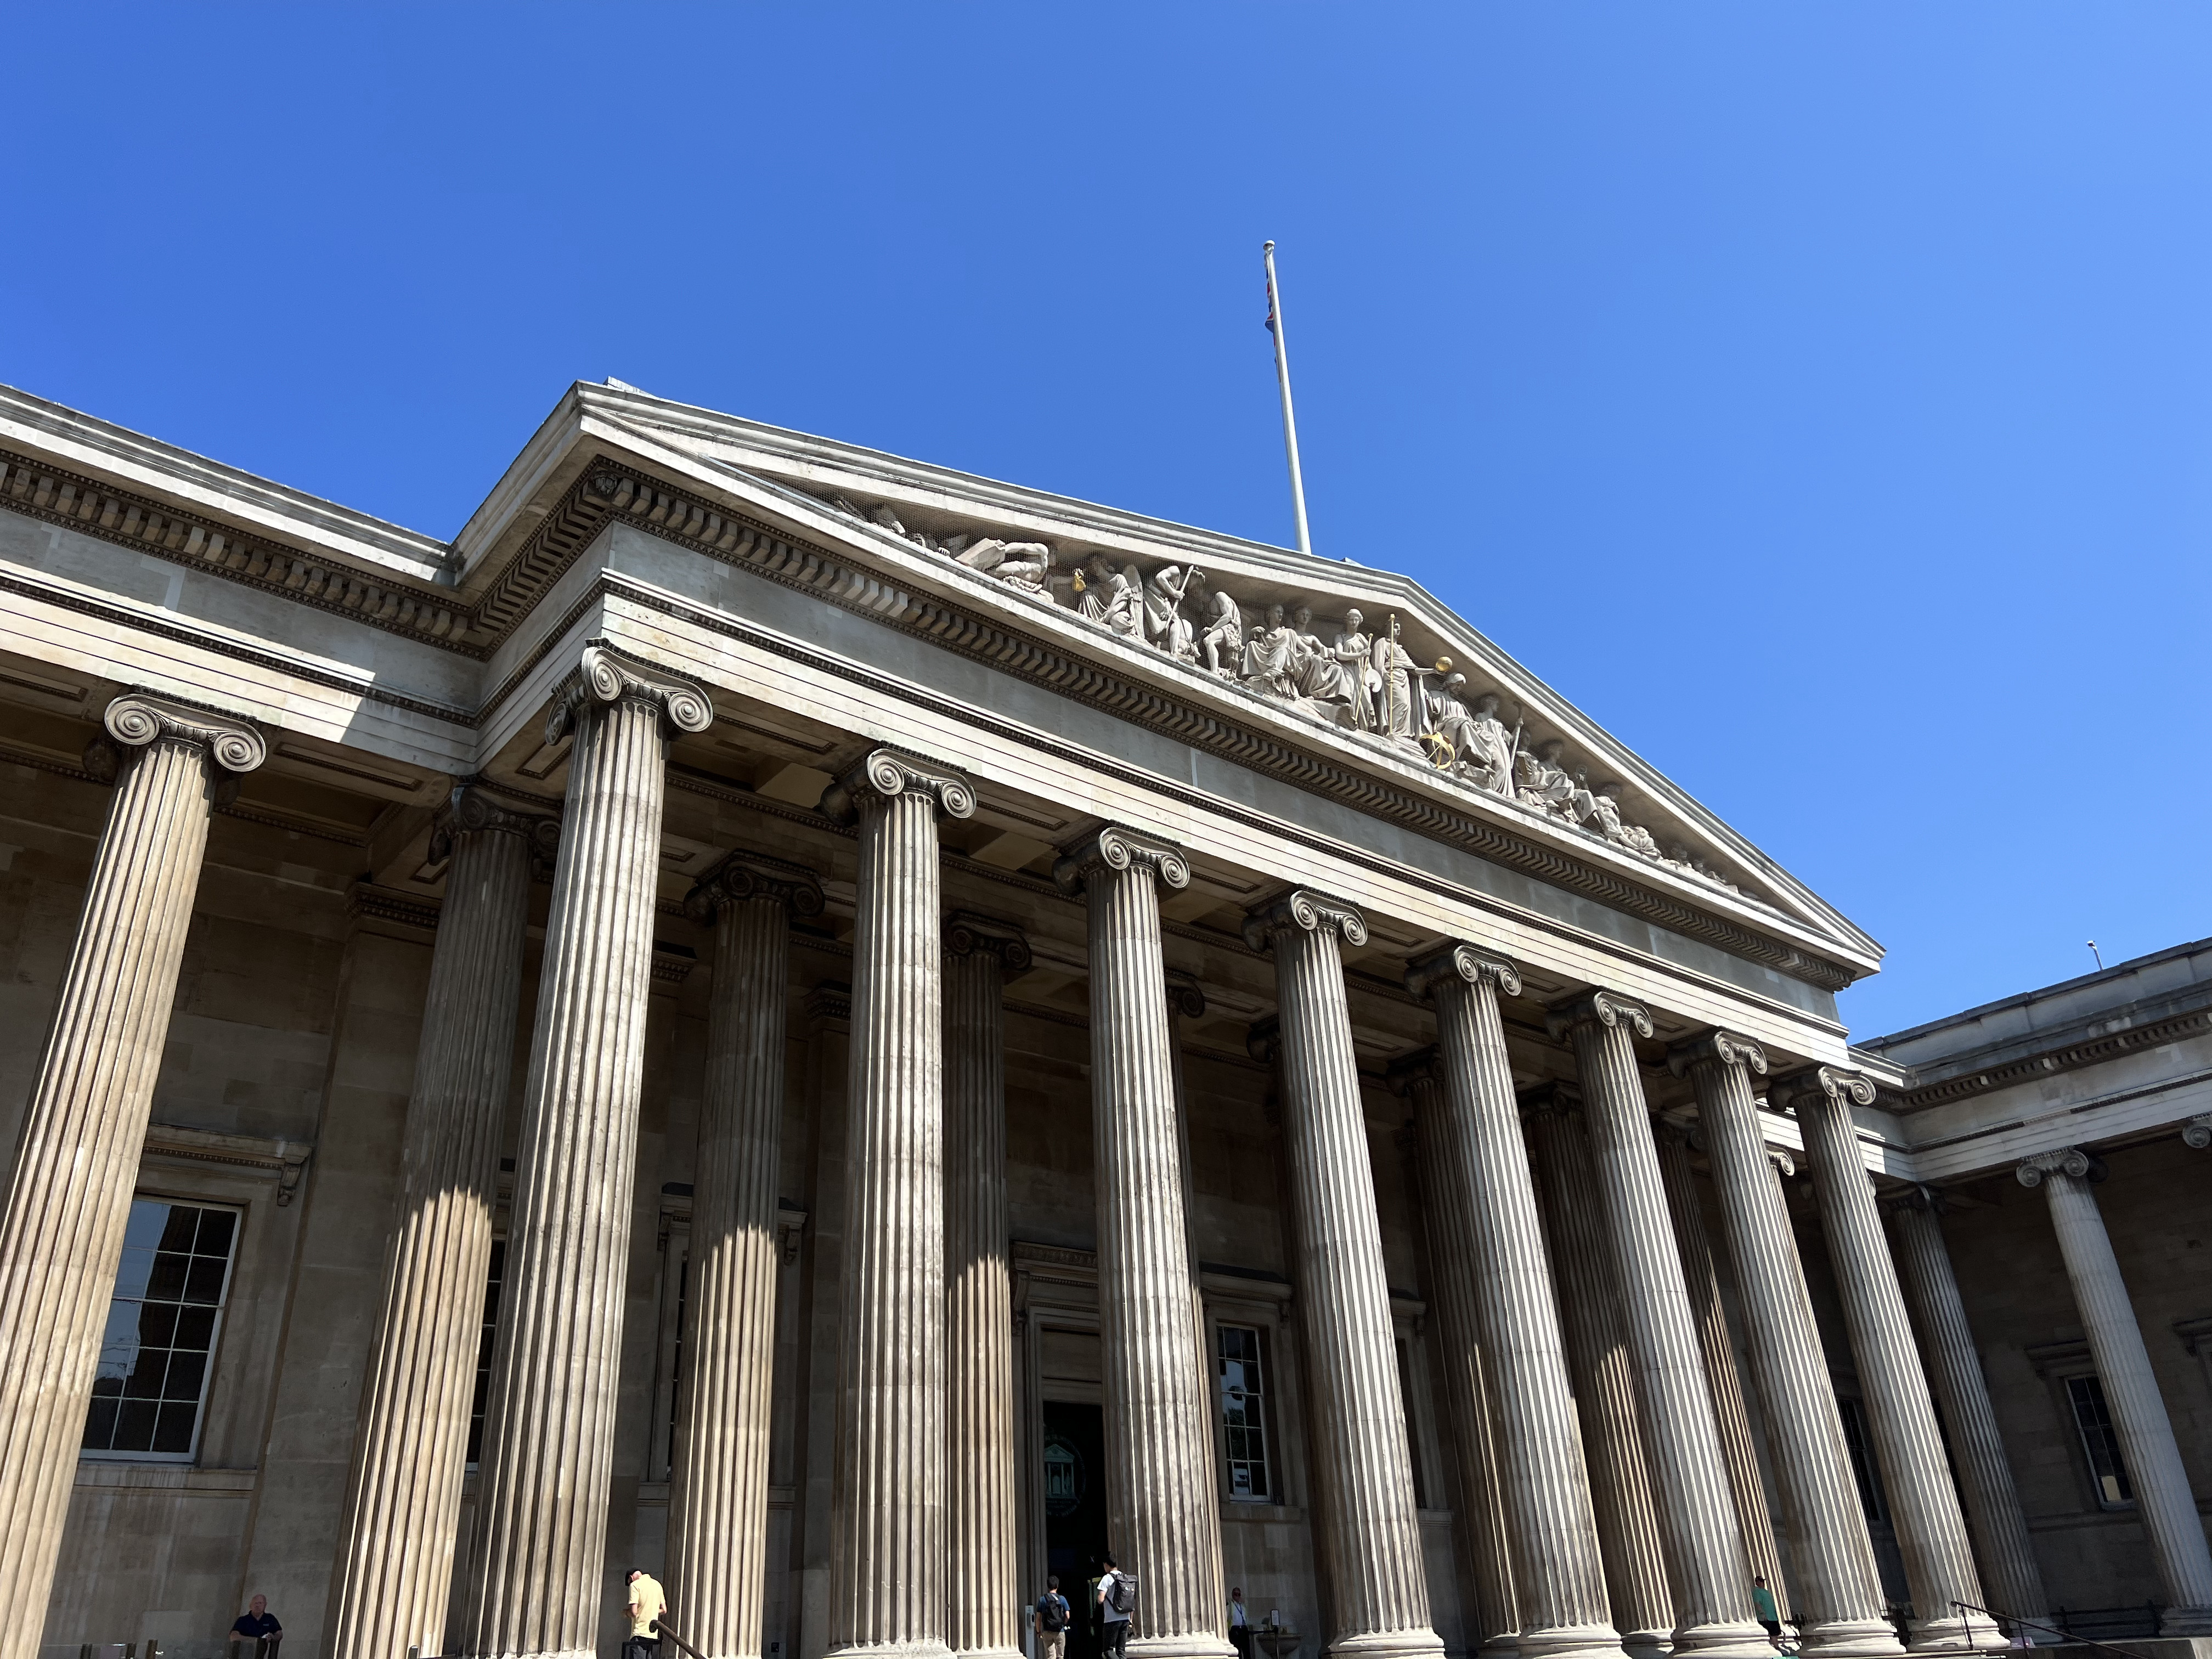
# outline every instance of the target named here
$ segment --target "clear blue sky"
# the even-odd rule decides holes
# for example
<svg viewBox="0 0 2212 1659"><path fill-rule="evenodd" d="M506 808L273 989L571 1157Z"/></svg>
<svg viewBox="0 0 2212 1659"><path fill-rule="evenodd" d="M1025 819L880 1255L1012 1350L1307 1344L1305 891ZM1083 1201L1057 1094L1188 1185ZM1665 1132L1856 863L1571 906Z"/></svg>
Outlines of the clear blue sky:
<svg viewBox="0 0 2212 1659"><path fill-rule="evenodd" d="M1872 1036L2090 968L2212 932L2205 672L2212 501L2212 11L2185 6L1842 6L514 7L19 7L9 18L9 228L0 266L0 379L434 534L453 532L569 380L617 375L660 394L1237 533L1291 539L1256 255L1279 241L1317 550L1413 573L1885 943L1887 970L1843 1000L1854 1030Z"/></svg>

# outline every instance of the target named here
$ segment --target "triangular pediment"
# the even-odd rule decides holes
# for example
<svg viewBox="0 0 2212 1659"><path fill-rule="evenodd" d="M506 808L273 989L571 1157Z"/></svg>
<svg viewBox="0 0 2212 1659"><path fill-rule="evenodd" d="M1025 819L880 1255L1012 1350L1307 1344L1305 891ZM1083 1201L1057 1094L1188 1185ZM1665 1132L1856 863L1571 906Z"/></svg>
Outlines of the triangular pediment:
<svg viewBox="0 0 2212 1659"><path fill-rule="evenodd" d="M1822 958L1834 983L1873 969L1881 948L1773 861L1417 583L1378 567L1323 559L777 428L612 386L577 386L539 439L564 426L567 449L628 449L646 465L691 479L890 580L924 583L992 617L994 626L1036 635L1237 720L1417 789L1530 845L1665 896L1660 915L1688 904L1781 937ZM526 454L509 474L553 475L550 456ZM466 557L475 522L456 544Z"/></svg>

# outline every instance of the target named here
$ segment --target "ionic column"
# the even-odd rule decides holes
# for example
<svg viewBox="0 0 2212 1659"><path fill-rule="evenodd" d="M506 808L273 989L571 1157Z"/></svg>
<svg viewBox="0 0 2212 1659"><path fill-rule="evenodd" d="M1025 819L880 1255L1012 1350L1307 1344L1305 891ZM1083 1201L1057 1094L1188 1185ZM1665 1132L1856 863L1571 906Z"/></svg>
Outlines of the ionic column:
<svg viewBox="0 0 2212 1659"><path fill-rule="evenodd" d="M761 1653L777 1285L780 1271L779 1206L791 917L821 913L822 890L811 871L736 852L708 870L686 898L686 912L715 931L685 1301L681 1407L672 1471L667 1555L671 1601L684 1638L707 1659L755 1659Z"/></svg>
<svg viewBox="0 0 2212 1659"><path fill-rule="evenodd" d="M386 1659L412 1646L441 1650L452 1579L489 1257L501 1127L508 1097L533 865L556 845L558 820L476 786L457 789L432 839L432 854L447 860L445 885L405 1128L402 1208L387 1250L383 1301L366 1376L336 1577L331 1648L337 1659Z"/></svg>
<svg viewBox="0 0 2212 1659"><path fill-rule="evenodd" d="M1006 1188L1004 981L1030 967L1030 946L1017 928L963 913L951 918L945 928L945 1206L950 1484L947 1494L951 1559L949 1644L955 1653L1010 1659L1022 1646L1018 1559L1010 1216Z"/></svg>
<svg viewBox="0 0 2212 1659"><path fill-rule="evenodd" d="M1440 1655L1430 1612L1369 1149L1339 943L1365 944L1364 921L1351 907L1298 889L1248 916L1244 937L1255 950L1273 947L1279 1007L1285 1135L1297 1224L1298 1290L1308 1367L1320 1550L1332 1589L1330 1651L1364 1656Z"/></svg>
<svg viewBox="0 0 2212 1659"><path fill-rule="evenodd" d="M1497 1407L1503 1491L1522 1659L1547 1655L1620 1656L1623 1646L1608 1610L1600 1541L1527 1153L1520 1127L1498 999L1521 993L1516 969L1465 944L1455 944L1408 969L1407 990L1434 1000L1444 1088L1422 1136L1435 1166L1434 1187L1448 1217L1457 1275L1471 1282L1479 1340Z"/></svg>
<svg viewBox="0 0 2212 1659"><path fill-rule="evenodd" d="M1920 1333L1929 1379L1942 1414L1990 1606L2014 1618L2046 1620L2050 1606L2007 1454L1938 1218L1940 1200L1925 1188L1914 1188L1889 1203L1898 1267Z"/></svg>
<svg viewBox="0 0 2212 1659"><path fill-rule="evenodd" d="M1753 1617L1742 1544L1710 1401L1680 1256L1668 1215L1656 1152L1631 1032L1649 1036L1652 1026L1644 1009L1597 990L1552 1010L1549 1021L1553 1035L1571 1037L1581 1081L1599 1212L1620 1276L1662 1531L1676 1609L1675 1649L1768 1659L1771 1647Z"/></svg>
<svg viewBox="0 0 2212 1659"><path fill-rule="evenodd" d="M2105 1174L2101 1162L2078 1149L2069 1148L2025 1158L2015 1173L2023 1187L2044 1187L2068 1276L2117 1433L2167 1606L2160 1615L2160 1636L2212 1635L2212 1556L2138 1324L2092 1187Z"/></svg>
<svg viewBox="0 0 2212 1659"><path fill-rule="evenodd" d="M1161 941L1159 889L1187 886L1189 869L1179 848L1157 837L1111 825L1065 850L1054 872L1063 889L1087 896L1098 1276L1104 1382L1109 1537L1118 1557L1145 1582L1130 1648L1151 1656L1228 1655L1212 1418L1186 1219L1188 1200L1176 1107L1175 1060Z"/></svg>
<svg viewBox="0 0 2212 1659"><path fill-rule="evenodd" d="M1474 1646L1494 1654L1515 1651L1519 1619L1494 1406L1495 1389L1482 1351L1470 1264L1474 1252L1443 1171L1438 1143L1445 1134L1444 1083L1436 1048L1431 1047L1391 1062L1388 1075L1392 1088L1407 1097L1414 1115L1397 1139L1405 1180L1415 1194L1427 1267L1426 1297L1436 1313L1446 1378L1443 1408L1452 1423L1457 1491L1454 1528L1474 1582Z"/></svg>
<svg viewBox="0 0 2212 1659"><path fill-rule="evenodd" d="M1779 1185L1767 1157L1748 1077L1765 1071L1765 1054L1756 1044L1723 1031L1670 1050L1670 1066L1692 1083L1723 1217L1725 1235L1744 1306L1746 1336L1768 1432L1797 1576L1794 1587L1806 1654L1894 1654L1902 1650L1889 1620L1831 1383Z"/></svg>
<svg viewBox="0 0 2212 1659"><path fill-rule="evenodd" d="M1662 1124L1657 1132L1660 1165L1697 1329L1711 1402L1727 1464L1731 1492L1751 1573L1765 1580L1780 1610L1790 1607L1781 1563L1710 1243L1705 1226L1686 1137L1681 1131Z"/></svg>
<svg viewBox="0 0 2212 1659"><path fill-rule="evenodd" d="M1820 1066L1785 1081L1769 1094L1771 1103L1795 1105L1819 1199L1821 1220L1914 1608L1910 1644L1914 1652L1952 1652L2003 1647L2006 1639L1985 1613L1961 1612L1959 1603L1980 1607L1984 1600L1959 1499L1869 1179L1862 1162L1850 1106L1873 1104L1875 1088L1858 1074Z"/></svg>
<svg viewBox="0 0 2212 1659"><path fill-rule="evenodd" d="M948 1628L945 1436L945 1298L943 1011L939 815L964 819L975 811L973 786L955 771L881 748L847 774L824 799L824 811L858 815L859 833L841 1327L836 1402L830 1645L833 1653L897 1647L906 1659L945 1655Z"/></svg>
<svg viewBox="0 0 2212 1659"><path fill-rule="evenodd" d="M246 722L134 691L109 702L102 720L107 734L87 749L86 769L116 785L14 1163L0 1234L0 1583L20 1613L0 1639L4 1659L34 1659L120 1255L212 811L266 756L264 738Z"/></svg>
<svg viewBox="0 0 2212 1659"><path fill-rule="evenodd" d="M1630 1346L1619 1261L1607 1231L1583 1116L1582 1091L1571 1082L1540 1085L1522 1097L1528 1143L1541 1188L1550 1262L1601 1550L1610 1613L1625 1646L1638 1659L1656 1659L1673 1640L1678 1617L1668 1579L1667 1548L1654 1492L1636 1361Z"/></svg>
<svg viewBox="0 0 2212 1659"><path fill-rule="evenodd" d="M704 690L595 641L555 696L545 741L574 733L564 822L544 941L477 1496L469 1650L486 1659L588 1655L597 1647L635 1178L635 1139L659 860L665 750L677 733L705 730L713 715Z"/></svg>

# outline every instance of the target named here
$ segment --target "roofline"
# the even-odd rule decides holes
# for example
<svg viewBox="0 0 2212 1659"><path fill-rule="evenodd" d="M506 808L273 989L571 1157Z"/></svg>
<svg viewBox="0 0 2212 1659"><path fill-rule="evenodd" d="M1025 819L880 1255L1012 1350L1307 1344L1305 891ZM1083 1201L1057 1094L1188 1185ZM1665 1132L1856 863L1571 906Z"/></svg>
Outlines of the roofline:
<svg viewBox="0 0 2212 1659"><path fill-rule="evenodd" d="M1948 1027L1964 1024L2005 1009L2025 1006L2037 1001L2101 981L2113 980L2151 964L2212 950L2212 937L2179 945L2111 965L2100 970L1972 1007L1938 1019L1881 1036L1856 1040L1852 1048L1879 1052L1885 1045L1905 1042Z"/></svg>

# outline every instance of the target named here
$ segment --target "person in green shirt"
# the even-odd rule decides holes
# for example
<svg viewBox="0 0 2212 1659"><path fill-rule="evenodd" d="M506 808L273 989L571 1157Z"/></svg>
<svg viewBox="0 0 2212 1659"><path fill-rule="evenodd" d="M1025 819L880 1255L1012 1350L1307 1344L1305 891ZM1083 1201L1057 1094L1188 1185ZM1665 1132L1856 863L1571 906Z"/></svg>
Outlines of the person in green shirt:
<svg viewBox="0 0 2212 1659"><path fill-rule="evenodd" d="M1763 1577L1754 1577L1753 1595L1757 1618L1779 1651L1782 1635L1778 1607L1773 1594Z"/></svg>

